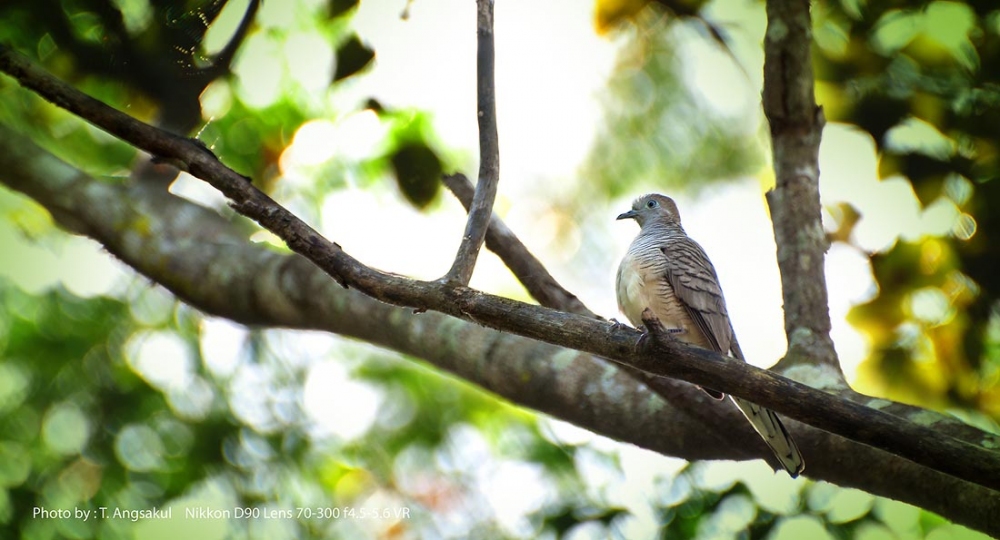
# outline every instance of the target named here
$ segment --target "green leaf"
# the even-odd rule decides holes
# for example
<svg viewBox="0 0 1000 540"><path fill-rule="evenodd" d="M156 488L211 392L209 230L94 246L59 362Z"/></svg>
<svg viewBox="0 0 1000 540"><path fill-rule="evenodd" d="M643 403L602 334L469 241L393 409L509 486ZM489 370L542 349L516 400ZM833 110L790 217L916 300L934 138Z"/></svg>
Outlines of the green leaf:
<svg viewBox="0 0 1000 540"><path fill-rule="evenodd" d="M330 18L334 18L339 17L349 12L357 7L359 3L359 0L329 0L328 7L328 13Z"/></svg>
<svg viewBox="0 0 1000 540"><path fill-rule="evenodd" d="M375 56L374 51L364 45L356 35L352 35L345 43L338 48L336 55L336 69L333 82L336 82L351 76L363 70L371 63Z"/></svg>
<svg viewBox="0 0 1000 540"><path fill-rule="evenodd" d="M391 164L400 190L409 202L419 208L426 208L434 199L440 188L443 171L442 164L436 153L424 143L418 142L411 142L399 147L390 157Z"/></svg>

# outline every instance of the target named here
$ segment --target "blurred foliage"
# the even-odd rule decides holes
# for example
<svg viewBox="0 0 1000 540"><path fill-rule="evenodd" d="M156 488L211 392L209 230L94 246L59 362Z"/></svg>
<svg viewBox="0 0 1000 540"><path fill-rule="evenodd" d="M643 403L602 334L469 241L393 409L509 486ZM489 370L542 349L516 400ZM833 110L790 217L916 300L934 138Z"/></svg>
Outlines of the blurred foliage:
<svg viewBox="0 0 1000 540"><path fill-rule="evenodd" d="M872 136L878 150L879 177L908 179L923 207L942 201L955 208L959 217L951 235L898 243L887 251L870 255L879 294L853 311L850 319L870 338L873 352L861 370L866 389L894 399L931 406L976 409L1000 419L1000 273L996 246L1000 240L1000 222L994 209L1000 202L1000 151L1000 8L994 2L822 0L814 5L815 61L818 98L829 120L854 124Z"/></svg>
<svg viewBox="0 0 1000 540"><path fill-rule="evenodd" d="M0 439L0 536L7 538L142 538L181 534L196 538L529 538L625 535L638 510L610 503L593 479L623 473L611 450L561 442L533 415L415 362L385 357L369 349L306 338L327 351L326 358L295 361L298 338L281 331L245 331L232 364L209 358L218 328L161 290L136 281L113 296L80 298L59 287L33 295L4 280L0 283ZM979 537L917 509L857 491L775 477L759 462L759 481L734 480L723 464L686 464L674 472L656 473L659 495L649 502L661 538L727 537L797 539L795 524L805 516L830 538L856 538L860 530L880 532L868 538ZM310 379L325 361L349 367L352 384L321 390L325 394L363 383L384 397L365 429L352 440L319 429L325 422L308 408ZM527 497L517 527L502 526L490 510L496 497ZM81 519L76 511L96 513L123 510L172 509L170 519ZM247 517L195 518L184 513L200 509L284 513L282 518ZM525 473L534 480L502 495L491 492L506 476ZM342 519L365 507L391 510L392 515L375 520ZM323 411L349 423L366 411L356 400L354 409ZM34 509L71 511L73 518L43 518Z"/></svg>
<svg viewBox="0 0 1000 540"><path fill-rule="evenodd" d="M184 2L135 2L36 0L9 0L0 5L0 39L27 54L33 54L57 75L102 99L119 102L157 104L160 122L168 129L184 133L191 129L200 121L199 93L207 83L220 75L218 69L197 65L205 59L200 48L208 27L220 14L227 2L200 0L188 0ZM105 93L88 87L88 81L104 86ZM152 112L141 108L131 112L137 115ZM121 91L114 101L107 92ZM120 93L141 94L144 100L132 95L124 96ZM129 9L119 10L118 4L126 5Z"/></svg>
<svg viewBox="0 0 1000 540"><path fill-rule="evenodd" d="M363 345L313 333L241 328L201 315L139 277L88 299L57 286L31 291L0 279L0 538L499 538L660 537L802 538L802 529L837 538L975 537L929 513L861 493L774 475L761 463L739 465L739 471L760 470L758 477L738 481L727 463L699 464L640 475L654 488L637 498L630 485L622 447L533 415L411 359L388 357ZM436 179L453 159L434 134L432 118L424 112L384 106L363 96L348 104L316 98L368 73L371 53L349 26L358 2L277 3L288 17L284 26L252 25L244 39L231 40L245 4L212 1L8 0L0 5L0 38L89 93L146 121L201 138L226 162L299 211L317 210L328 195L347 185L392 187L417 207L431 207L439 190ZM761 160L755 133L729 133L727 119L701 114L677 74L673 40L662 19L627 10L606 15L609 26L635 15L646 27L623 55L618 76L609 93L609 129L594 153L592 187L617 196L629 180L643 176L695 183L754 170ZM98 176L127 176L136 163L137 152L0 77L0 118L68 161ZM940 263L923 279L902 271L908 287L966 290L964 298L975 305L977 289L947 266L968 256L949 239L940 240ZM310 51L332 68L318 91L293 72L297 52L276 53L300 36L320 36ZM5 209L3 226L13 222L37 241L55 233L34 207ZM128 510L172 509L172 519L77 519L76 510L96 512L100 508ZM292 512L277 520L258 517L191 518L186 509ZM661 2L676 15L689 17L703 2ZM385 508L394 513L376 520L356 519L363 508ZM215 63L229 42L238 47L233 62ZM38 517L40 509L73 511L73 518ZM226 19L231 28L221 39L210 37ZM900 273L887 253L884 275ZM905 256L924 260L922 245ZM971 210L980 228L990 219ZM350 145L361 138L371 146Z"/></svg>
<svg viewBox="0 0 1000 540"><path fill-rule="evenodd" d="M333 55L328 83L334 84L361 72L373 62L374 54L351 29L349 20L357 2L333 2L325 9L293 9L297 19L286 28L250 26L246 37L239 34L238 22L256 4L213 0L190 0L182 6L175 2L75 2L14 0L0 4L0 38L85 92L140 119L179 133L198 135L230 168L247 175L263 190L273 193L286 173L279 162L297 130L311 118L326 115L342 120L369 106L361 99L354 110L331 110L317 103L316 95L303 88L305 83L291 73L293 56L322 59L321 50L294 50L288 45L301 35L322 35ZM324 165L323 190L338 186L346 167L361 173L362 184L396 180L401 196L424 209L438 193L440 171L445 167L428 117L416 111L382 111L387 133L385 151L369 156L335 156ZM135 165L136 150L18 87L10 78L0 78L0 120L34 137L55 154L97 176L125 177ZM248 42L253 52L266 57L243 62L239 47ZM261 104L258 96L274 83L278 89ZM286 56L274 56L283 48Z"/></svg>
<svg viewBox="0 0 1000 540"><path fill-rule="evenodd" d="M328 12L330 17L338 17L347 13L356 8L360 0L329 0L328 5Z"/></svg>
<svg viewBox="0 0 1000 540"><path fill-rule="evenodd" d="M338 48L336 58L336 70L333 81L335 82L353 75L368 66L374 59L374 52L363 44L360 41L356 36L351 36L345 43Z"/></svg>
<svg viewBox="0 0 1000 540"><path fill-rule="evenodd" d="M185 507L281 509L359 507L378 501L379 507L410 509L409 519L385 518L368 523L320 516L281 519L285 532L267 538L318 538L405 534L411 528L434 530L432 513L454 511L475 487L467 477L486 462L455 463L456 435L474 425L491 447L505 448L504 457L541 465L554 477L572 473L571 450L557 451L539 435L535 419L455 380L445 378L415 364L352 351L345 362L358 366L353 376L381 389L398 406L385 408L363 436L353 441L317 434L313 414L302 409L304 385L311 364L285 361L287 342L275 334L248 333L235 365L223 368L202 357L208 338L199 314L171 299L167 294L137 281L119 297L79 298L59 288L34 296L5 281L0 284L0 301L5 315L0 321L0 452L1 456L0 536L7 538L130 538L159 526L179 526L197 538L243 537L268 520L231 518L220 523L183 517ZM100 507L136 510L173 507L173 520L136 522L126 519L46 519L32 515L35 508L97 511ZM266 373L259 393L234 390ZM437 470L441 459L453 460L451 472ZM404 414L400 407L413 408L413 414Z"/></svg>
<svg viewBox="0 0 1000 540"><path fill-rule="evenodd" d="M442 164L432 149L422 142L404 143L394 151L390 159L400 189L409 201L416 206L421 208L425 207L432 201L439 190L440 182L443 173Z"/></svg>
<svg viewBox="0 0 1000 540"><path fill-rule="evenodd" d="M699 42L721 58L726 58L728 51L715 40L712 27L702 21L689 18L679 20L672 16L657 2L636 2L647 6L628 17L634 23L623 30L627 35L627 43L621 52L604 99L605 123L584 167L584 177L589 187L614 198L633 192L637 182L644 182L663 192L679 188L694 190L707 188L716 182L756 173L764 163L757 119L735 118L716 110L701 99L701 89L690 87L684 79L685 69L691 69L681 45L686 42ZM599 19L602 2L598 2Z"/></svg>
<svg viewBox="0 0 1000 540"><path fill-rule="evenodd" d="M658 4L661 10L676 16L697 16L702 7L707 4L707 0L597 0L595 4L595 26L599 33L605 33L627 21L635 21L646 6L652 4Z"/></svg>
<svg viewBox="0 0 1000 540"><path fill-rule="evenodd" d="M390 122L393 127L391 131L392 135L387 154L395 178L400 191L408 201L418 208L426 208L434 199L440 190L444 167L436 151L432 149L429 141L434 140L432 124L427 115L416 111L389 111L375 103L376 110L381 118Z"/></svg>
<svg viewBox="0 0 1000 540"><path fill-rule="evenodd" d="M823 0L813 5L817 98L829 120L856 125L875 140L880 178L906 178L923 207L944 202L959 215L952 233L946 237L929 237L870 255L879 294L853 312L850 320L870 338L872 352L857 381L864 390L898 400L940 408L954 407L982 411L1000 420L1000 278L1000 259L993 248L1000 233L1000 220L991 209L1000 203L1000 189L995 181L1000 167L1000 11L992 2ZM638 179L661 188L701 189L711 180L755 172L762 162L756 136L738 133L693 101L679 78L677 28L706 28L705 41L722 42L712 21L697 21L700 2L597 1L595 11L597 29L624 28L629 40L609 89L606 133L596 145L585 176L617 198ZM864 216L848 204L835 201L832 240L851 244L851 230ZM916 265L915 251L935 261Z"/></svg>

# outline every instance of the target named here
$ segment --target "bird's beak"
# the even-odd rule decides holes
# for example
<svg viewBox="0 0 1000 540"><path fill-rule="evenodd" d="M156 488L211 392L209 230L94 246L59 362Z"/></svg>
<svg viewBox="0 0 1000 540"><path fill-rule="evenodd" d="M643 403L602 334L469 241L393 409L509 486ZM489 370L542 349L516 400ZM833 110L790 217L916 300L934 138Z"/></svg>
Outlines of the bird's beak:
<svg viewBox="0 0 1000 540"><path fill-rule="evenodd" d="M636 218L638 214L635 210L630 210L628 211L623 213L617 216L616 220L628 219L632 219Z"/></svg>

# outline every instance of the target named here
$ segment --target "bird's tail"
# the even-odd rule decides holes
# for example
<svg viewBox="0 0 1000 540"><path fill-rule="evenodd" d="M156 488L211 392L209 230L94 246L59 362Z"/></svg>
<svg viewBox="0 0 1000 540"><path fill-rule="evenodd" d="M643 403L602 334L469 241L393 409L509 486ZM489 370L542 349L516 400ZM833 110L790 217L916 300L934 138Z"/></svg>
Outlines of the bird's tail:
<svg viewBox="0 0 1000 540"><path fill-rule="evenodd" d="M799 475L805 468L803 458L796 445L776 414L770 410L734 396L730 396L732 400L737 406L778 459L783 467L793 478Z"/></svg>

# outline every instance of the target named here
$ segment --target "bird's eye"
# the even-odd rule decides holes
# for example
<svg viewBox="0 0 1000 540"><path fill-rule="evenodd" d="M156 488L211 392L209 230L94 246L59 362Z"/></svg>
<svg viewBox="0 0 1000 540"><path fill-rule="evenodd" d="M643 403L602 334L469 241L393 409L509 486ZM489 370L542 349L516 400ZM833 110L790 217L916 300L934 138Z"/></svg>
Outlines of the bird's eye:
<svg viewBox="0 0 1000 540"><path fill-rule="evenodd" d="M656 208L658 205L657 201L653 200L649 200L646 204L647 207L650 208Z"/></svg>

